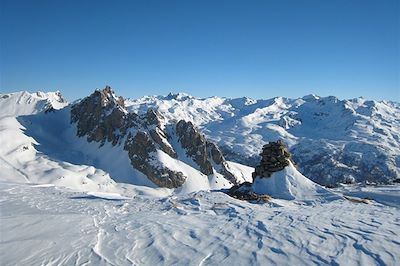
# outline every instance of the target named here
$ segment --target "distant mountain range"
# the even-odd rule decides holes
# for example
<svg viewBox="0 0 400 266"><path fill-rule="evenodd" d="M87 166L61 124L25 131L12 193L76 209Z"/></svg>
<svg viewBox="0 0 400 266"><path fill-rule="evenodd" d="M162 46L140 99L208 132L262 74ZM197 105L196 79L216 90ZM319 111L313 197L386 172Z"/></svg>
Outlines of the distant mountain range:
<svg viewBox="0 0 400 266"><path fill-rule="evenodd" d="M147 96L137 99L124 99L115 95L111 88L107 87L69 105L59 93L35 93L19 92L0 95L0 157L4 162L2 171L12 178L39 180L71 187L103 187L105 191L116 182L122 182L153 187L172 188L187 192L213 188L225 188L251 179L252 168L260 159L259 154L265 143L281 139L288 145L295 164L302 174L321 185L335 185L341 182L361 182L388 183L400 178L400 103L370 101L360 98L349 100L340 100L335 97L320 97L311 95L296 99L278 97L266 100L255 100L248 98L233 99L216 97L198 99L183 93L160 96Z"/></svg>
<svg viewBox="0 0 400 266"><path fill-rule="evenodd" d="M334 185L340 182L360 182L364 181L388 183L392 180L400 178L400 104L396 102L380 101L372 101L361 98L342 100L332 96L328 97L322 97L311 95L296 99L277 97L265 100L254 100L246 97L234 99L215 97L200 99L195 98L189 95L179 93L166 96L148 96L137 99L127 99L125 103L128 111L140 114L151 108L158 110L168 122L182 119L193 122L205 135L219 146L227 159L251 166L255 166L260 159L259 154L263 145L267 142L282 139L289 147L295 163L302 173L317 183L324 185Z"/></svg>

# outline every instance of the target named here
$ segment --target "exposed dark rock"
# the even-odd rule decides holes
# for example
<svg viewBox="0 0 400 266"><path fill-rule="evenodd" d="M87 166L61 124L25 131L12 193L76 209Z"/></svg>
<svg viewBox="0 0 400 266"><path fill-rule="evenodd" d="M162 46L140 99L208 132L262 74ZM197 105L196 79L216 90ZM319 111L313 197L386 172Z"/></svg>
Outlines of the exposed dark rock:
<svg viewBox="0 0 400 266"><path fill-rule="evenodd" d="M221 152L215 144L211 142L207 142L207 148L209 152L209 154L212 159L216 164L220 164L225 161L223 156Z"/></svg>
<svg viewBox="0 0 400 266"><path fill-rule="evenodd" d="M243 184L233 186L233 187L225 193L232 197L237 199L251 201L264 201L264 202L268 201L272 198L271 197L267 195L259 195L252 191L252 183L248 182L241 183Z"/></svg>
<svg viewBox="0 0 400 266"><path fill-rule="evenodd" d="M154 141L155 142L159 145L160 149L169 155L174 158L177 158L177 154L176 153L168 142L164 141L165 140L169 139L168 138L164 132L158 128L154 129L152 129L149 131L150 135Z"/></svg>
<svg viewBox="0 0 400 266"><path fill-rule="evenodd" d="M144 132L138 132L133 138L131 134L128 135L128 138L125 144L124 149L128 151L128 154L131 161L132 166L140 171L146 175L152 182L161 187L173 188L180 187L185 182L186 178L183 174L184 173L173 171L158 164L157 160L154 156L156 151L155 145L152 139Z"/></svg>
<svg viewBox="0 0 400 266"><path fill-rule="evenodd" d="M219 166L219 169L216 170L223 175L229 181L234 184L238 184L237 183L236 177L230 172L229 166L226 161L221 151L220 150L214 143L207 141L207 151L209 152L208 157L211 158L215 165Z"/></svg>
<svg viewBox="0 0 400 266"><path fill-rule="evenodd" d="M213 174L213 169L211 164L208 159L207 152L206 148L207 144L205 137L201 134L198 131L192 123L193 122L187 122L181 119L176 126L176 134L180 143L185 150L187 155L192 158L195 163L199 165L201 172L206 175L210 175Z"/></svg>
<svg viewBox="0 0 400 266"><path fill-rule="evenodd" d="M163 116L157 111L150 108L149 108L146 113L145 116L146 124L148 125L152 125L161 126L161 122L159 121L163 120Z"/></svg>
<svg viewBox="0 0 400 266"><path fill-rule="evenodd" d="M236 177L230 172L229 167L224 158L221 152L217 146L213 143L206 140L205 138L193 124L192 122L188 122L180 119L176 126L176 134L180 143L185 150L187 155L199 166L202 173L206 175L210 175L214 173L213 166L215 167L217 171L233 184L237 183Z"/></svg>
<svg viewBox="0 0 400 266"><path fill-rule="evenodd" d="M127 126L130 124L127 118L127 111L125 110L123 98L115 96L111 88L107 86L104 90L97 90L91 95L72 107L71 112L71 122L77 123L77 128L78 130L77 135L81 137L86 135L89 142L94 141L103 143L107 141L111 142L113 145L117 144L119 140L126 132Z"/></svg>
<svg viewBox="0 0 400 266"><path fill-rule="evenodd" d="M281 171L290 164L290 160L291 156L282 140L278 140L277 142L271 142L263 146L260 164L255 167L255 172L253 172L253 182L256 177L264 178L265 177L270 177L273 172ZM258 200L267 201L272 198L268 195L260 195L254 192L252 188L252 183L246 182L241 184L234 186L226 193L235 198L243 200Z"/></svg>
<svg viewBox="0 0 400 266"><path fill-rule="evenodd" d="M278 140L277 142L270 142L264 145L261 155L261 160L260 164L255 167L255 172L253 172L253 181L256 176L263 177L270 177L273 172L277 172L282 170L289 165L291 156L282 140Z"/></svg>

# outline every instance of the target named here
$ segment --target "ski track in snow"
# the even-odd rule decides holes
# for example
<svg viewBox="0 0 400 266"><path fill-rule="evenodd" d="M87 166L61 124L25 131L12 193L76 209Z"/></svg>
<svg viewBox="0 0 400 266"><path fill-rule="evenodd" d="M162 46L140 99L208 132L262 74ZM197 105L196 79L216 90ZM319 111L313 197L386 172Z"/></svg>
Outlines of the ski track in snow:
<svg viewBox="0 0 400 266"><path fill-rule="evenodd" d="M2 265L47 265L249 265L328 265L399 265L399 255L400 209L373 202L369 204L358 204L342 199L321 204L307 205L297 202L280 200L275 203L257 204L235 200L220 192L200 192L184 195L173 195L162 198L146 196L129 199L120 198L110 199L95 197L89 194L56 187L35 187L30 185L1 182L1 233L0 258Z"/></svg>

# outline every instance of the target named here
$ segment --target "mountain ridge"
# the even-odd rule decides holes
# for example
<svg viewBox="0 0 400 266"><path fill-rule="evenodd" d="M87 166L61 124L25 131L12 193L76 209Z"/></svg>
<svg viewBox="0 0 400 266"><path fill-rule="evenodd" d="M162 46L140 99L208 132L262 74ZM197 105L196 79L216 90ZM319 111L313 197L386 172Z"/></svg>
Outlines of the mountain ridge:
<svg viewBox="0 0 400 266"><path fill-rule="evenodd" d="M270 141L275 141L281 138L288 144L295 161L305 175L318 183L325 185L334 185L340 182L360 182L364 181L385 183L399 178L400 174L400 141L398 136L400 131L400 104L393 101L370 101L361 97L348 100L340 100L334 96L322 97L314 95L307 95L296 99L277 97L265 100L254 100L246 97L233 99L221 97L212 97L199 99L191 97L179 100L174 98L168 99L162 96L146 96L135 100L129 99L126 102L127 109L131 112L141 113L147 107L155 108L168 119L173 120L179 117L192 122L197 125L204 134L218 144L228 160L236 161L248 165L254 166L258 160L259 147Z"/></svg>
<svg viewBox="0 0 400 266"><path fill-rule="evenodd" d="M188 121L210 140L218 145L220 150L229 161L234 161L247 165L254 166L259 159L258 154L263 144L283 138L293 155L293 159L300 171L312 180L323 185L335 185L341 182L367 182L387 183L399 178L400 148L398 133L400 129L400 104L389 101L371 101L361 98L342 100L332 96L324 97L309 95L296 99L280 97L264 100L255 100L245 97L235 99L216 97L198 99L185 93L163 96L147 96L137 99L124 99L122 111L123 115L132 115L145 116L148 110L158 113L162 116L166 124L183 120ZM44 112L44 108L36 110L32 113ZM73 104L82 102L81 98Z"/></svg>

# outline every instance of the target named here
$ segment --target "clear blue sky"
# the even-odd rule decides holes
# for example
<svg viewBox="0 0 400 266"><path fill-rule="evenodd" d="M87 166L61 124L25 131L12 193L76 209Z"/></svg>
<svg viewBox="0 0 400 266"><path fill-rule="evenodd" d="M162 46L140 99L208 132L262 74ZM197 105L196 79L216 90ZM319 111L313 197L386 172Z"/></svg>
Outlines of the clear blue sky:
<svg viewBox="0 0 400 266"><path fill-rule="evenodd" d="M333 95L343 98L360 97L400 101L400 6L397 0L323 1L300 0L290 1L241 1L237 0L223 1L168 0L158 1L60 1L56 0L42 1L0 0L0 28L1 32L0 71L0 91L31 90L60 90L70 100L88 95L93 89L111 85L120 96L133 97L183 91L199 97L214 95L232 97L249 96L255 98L268 98L274 96L296 97L311 93L324 96Z"/></svg>

